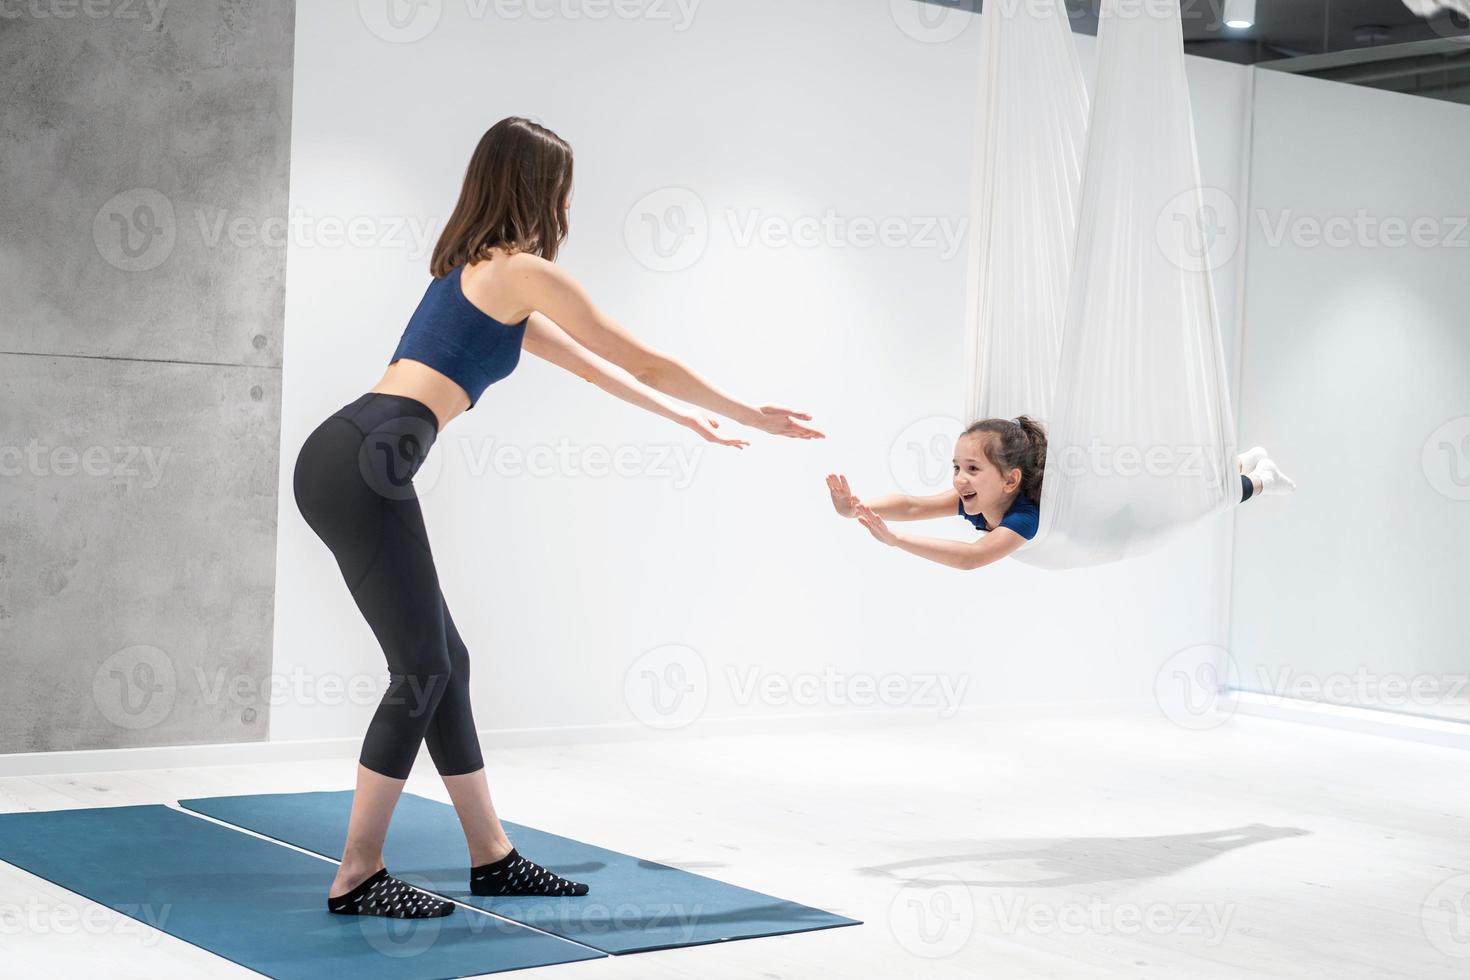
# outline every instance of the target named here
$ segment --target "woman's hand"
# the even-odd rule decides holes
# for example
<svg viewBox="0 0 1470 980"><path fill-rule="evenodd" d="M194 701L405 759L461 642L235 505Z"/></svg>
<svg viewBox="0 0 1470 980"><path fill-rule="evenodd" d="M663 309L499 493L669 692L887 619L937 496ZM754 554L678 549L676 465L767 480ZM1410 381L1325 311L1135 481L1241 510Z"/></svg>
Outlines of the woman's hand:
<svg viewBox="0 0 1470 980"><path fill-rule="evenodd" d="M722 436L715 431L719 425L718 420L711 416L695 413L681 416L679 422L683 425L693 430L707 440L717 444L742 448L749 445L749 441L738 439L729 439Z"/></svg>
<svg viewBox="0 0 1470 980"><path fill-rule="evenodd" d="M897 535L888 528L883 518L866 505L860 503L856 504L856 517L860 524L869 530L875 539L887 545L895 545L899 542Z"/></svg>
<svg viewBox="0 0 1470 980"><path fill-rule="evenodd" d="M811 415L789 409L771 405L757 407L755 416L745 424L771 434L803 439L826 438L822 432L801 424L798 419L807 421L811 420Z"/></svg>
<svg viewBox="0 0 1470 980"><path fill-rule="evenodd" d="M860 501L858 497L852 494L846 476L829 473L826 480L834 508L840 517L849 518L855 517Z"/></svg>

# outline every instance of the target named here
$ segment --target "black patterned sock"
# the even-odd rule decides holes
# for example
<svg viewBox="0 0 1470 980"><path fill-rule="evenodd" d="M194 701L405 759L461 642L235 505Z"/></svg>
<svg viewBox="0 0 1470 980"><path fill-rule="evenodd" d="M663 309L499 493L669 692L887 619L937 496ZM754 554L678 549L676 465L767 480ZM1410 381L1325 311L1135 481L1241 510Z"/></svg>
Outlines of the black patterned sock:
<svg viewBox="0 0 1470 980"><path fill-rule="evenodd" d="M427 918L448 915L454 910L454 903L437 898L390 875L385 867L380 869L346 894L328 898L327 903L330 912L348 915L374 915L395 918Z"/></svg>
<svg viewBox="0 0 1470 980"><path fill-rule="evenodd" d="M517 895L581 896L588 893L589 888L586 884L569 881L523 857L513 848L505 857L495 862L473 867L470 876L471 891L476 896Z"/></svg>

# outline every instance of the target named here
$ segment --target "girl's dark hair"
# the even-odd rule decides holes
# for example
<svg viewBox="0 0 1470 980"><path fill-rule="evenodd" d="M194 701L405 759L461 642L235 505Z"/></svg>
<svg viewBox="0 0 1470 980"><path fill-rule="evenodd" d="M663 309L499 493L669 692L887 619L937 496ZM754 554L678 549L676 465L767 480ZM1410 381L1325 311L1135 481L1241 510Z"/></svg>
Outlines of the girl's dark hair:
<svg viewBox="0 0 1470 980"><path fill-rule="evenodd" d="M1014 420L994 418L977 421L964 430L963 435L992 434L995 438L983 440L986 458L1004 475L1016 467L1022 471L1021 492L1039 503L1043 480L1048 437L1042 424L1029 416L1023 415Z"/></svg>
<svg viewBox="0 0 1470 980"><path fill-rule="evenodd" d="M433 251L429 270L438 279L457 267L488 257L490 247L498 246L512 252L529 251L553 262L568 232L567 216L562 206L569 198L573 176L573 156L570 146L552 131L521 117L506 117L484 133L471 157L457 203Z"/></svg>

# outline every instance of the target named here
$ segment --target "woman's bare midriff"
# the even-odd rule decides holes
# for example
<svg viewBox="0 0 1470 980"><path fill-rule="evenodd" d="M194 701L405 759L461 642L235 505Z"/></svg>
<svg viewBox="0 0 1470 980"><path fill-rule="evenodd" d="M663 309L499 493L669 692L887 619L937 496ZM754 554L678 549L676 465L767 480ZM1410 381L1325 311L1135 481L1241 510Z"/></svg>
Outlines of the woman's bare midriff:
<svg viewBox="0 0 1470 980"><path fill-rule="evenodd" d="M469 407L470 401L468 394L455 382L437 370L416 360L402 358L389 365L381 379L370 391L410 397L429 407L438 421L437 431L441 432L450 421Z"/></svg>

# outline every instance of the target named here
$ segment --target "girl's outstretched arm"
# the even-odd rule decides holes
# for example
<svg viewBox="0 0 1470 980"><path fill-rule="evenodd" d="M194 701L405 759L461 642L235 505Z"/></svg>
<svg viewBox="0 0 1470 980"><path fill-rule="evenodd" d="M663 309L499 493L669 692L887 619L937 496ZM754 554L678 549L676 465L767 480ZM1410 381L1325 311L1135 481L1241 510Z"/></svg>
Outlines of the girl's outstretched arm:
<svg viewBox="0 0 1470 980"><path fill-rule="evenodd" d="M796 438L825 438L822 432L802 424L810 415L774 405L753 406L740 401L707 381L683 362L645 344L597 307L575 278L555 264L525 252L512 257L513 286L525 307L541 312L587 349L629 372L638 381L654 389L765 432Z"/></svg>
<svg viewBox="0 0 1470 980"><path fill-rule="evenodd" d="M877 540L916 555L956 569L967 570L982 567L1009 555L1026 543L1026 539L1010 528L1002 527L986 533L974 543L916 536L897 533L888 528L882 517L869 507L859 504L857 508L857 519Z"/></svg>
<svg viewBox="0 0 1470 980"><path fill-rule="evenodd" d="M866 506L880 516L889 520L921 520L956 515L958 510L958 492L952 489L932 496L917 497L899 494L889 494L868 502ZM851 491L847 478L840 474L828 474L827 486L831 495L834 508L841 517L857 517L857 508L862 502Z"/></svg>
<svg viewBox="0 0 1470 980"><path fill-rule="evenodd" d="M692 413L670 402L644 386L623 369L604 360L580 345L542 314L532 312L529 317L522 345L524 350L567 370L622 400L692 429L708 441L742 448L750 444L744 440L725 438L717 433L718 421L700 413Z"/></svg>

